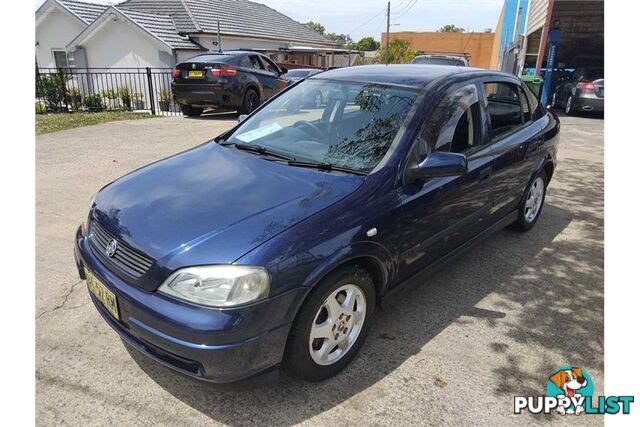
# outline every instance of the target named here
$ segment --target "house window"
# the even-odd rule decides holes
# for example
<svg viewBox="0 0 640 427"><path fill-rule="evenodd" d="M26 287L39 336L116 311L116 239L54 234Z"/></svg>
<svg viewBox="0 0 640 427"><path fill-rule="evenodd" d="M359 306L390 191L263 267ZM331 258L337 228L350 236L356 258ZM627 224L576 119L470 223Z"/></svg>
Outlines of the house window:
<svg viewBox="0 0 640 427"><path fill-rule="evenodd" d="M67 55L67 52L63 50L52 50L55 66L57 68L70 68L69 59Z"/></svg>

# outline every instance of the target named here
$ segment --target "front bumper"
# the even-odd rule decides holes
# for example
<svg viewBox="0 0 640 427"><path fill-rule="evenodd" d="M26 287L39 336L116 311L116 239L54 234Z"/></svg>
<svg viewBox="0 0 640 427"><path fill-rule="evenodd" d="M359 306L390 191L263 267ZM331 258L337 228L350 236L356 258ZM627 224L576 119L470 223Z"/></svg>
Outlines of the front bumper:
<svg viewBox="0 0 640 427"><path fill-rule="evenodd" d="M281 362L290 327L299 303L306 293L307 288L297 288L255 304L233 309L213 309L183 302L156 292L149 292L126 283L104 267L92 252L87 240L78 228L74 250L76 262L80 276L84 278L84 268L88 269L117 296L120 320L115 319L90 292L90 297L98 311L109 325L129 344L144 354L169 367L194 378L220 383L231 382L255 375Z"/></svg>

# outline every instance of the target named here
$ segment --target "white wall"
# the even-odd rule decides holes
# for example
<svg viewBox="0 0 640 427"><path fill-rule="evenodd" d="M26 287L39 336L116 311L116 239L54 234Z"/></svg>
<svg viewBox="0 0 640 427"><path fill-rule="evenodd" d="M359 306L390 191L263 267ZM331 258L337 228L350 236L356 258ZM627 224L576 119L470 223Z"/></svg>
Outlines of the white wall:
<svg viewBox="0 0 640 427"><path fill-rule="evenodd" d="M96 29L91 37L83 42L83 46L86 51L87 59L87 66L91 68L142 68L146 67L159 68L172 67L175 63L171 49L157 41L151 36L134 27L126 21L109 19L100 28Z"/></svg>
<svg viewBox="0 0 640 427"><path fill-rule="evenodd" d="M36 57L39 67L44 68L51 68L55 67L52 49L59 49L64 50L67 44L74 38L84 29L84 25L64 12L57 6L52 9L52 13L48 13L41 18L36 24Z"/></svg>

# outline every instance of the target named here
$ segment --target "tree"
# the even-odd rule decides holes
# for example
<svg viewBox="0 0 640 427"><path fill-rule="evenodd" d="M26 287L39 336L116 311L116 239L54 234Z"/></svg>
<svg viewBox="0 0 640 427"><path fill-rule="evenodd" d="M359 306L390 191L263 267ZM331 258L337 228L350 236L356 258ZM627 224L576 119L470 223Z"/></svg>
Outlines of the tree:
<svg viewBox="0 0 640 427"><path fill-rule="evenodd" d="M315 31L321 33L319 34L324 34L325 30L325 27L320 23L312 21L310 21L305 24L308 28L309 28Z"/></svg>
<svg viewBox="0 0 640 427"><path fill-rule="evenodd" d="M410 45L408 41L403 39L395 39L389 42L389 54L388 63L409 63L416 56L416 52ZM378 50L376 60L380 63L385 63L387 58L386 53L386 48L382 48Z"/></svg>
<svg viewBox="0 0 640 427"><path fill-rule="evenodd" d="M343 47L349 47L352 42L351 36L344 34L329 33L325 35L328 39L335 42L339 45Z"/></svg>
<svg viewBox="0 0 640 427"><path fill-rule="evenodd" d="M370 36L361 39L356 43L354 44L353 49L361 51L374 51L379 49L380 43L376 41Z"/></svg>
<svg viewBox="0 0 640 427"><path fill-rule="evenodd" d="M451 32L456 33L465 32L465 29L461 27L457 27L456 25L452 24L448 24L441 27L441 28L436 31L441 32Z"/></svg>

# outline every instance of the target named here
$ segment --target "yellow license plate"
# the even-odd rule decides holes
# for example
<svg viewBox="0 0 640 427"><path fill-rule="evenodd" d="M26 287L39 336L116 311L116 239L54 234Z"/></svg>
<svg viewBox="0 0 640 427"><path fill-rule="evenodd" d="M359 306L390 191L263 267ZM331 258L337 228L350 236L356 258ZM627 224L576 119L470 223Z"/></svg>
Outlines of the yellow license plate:
<svg viewBox="0 0 640 427"><path fill-rule="evenodd" d="M202 78L203 76L203 71L198 70L194 70L192 71L188 71L188 77L191 78Z"/></svg>
<svg viewBox="0 0 640 427"><path fill-rule="evenodd" d="M119 320L119 315L117 299L114 293L112 292L93 275L89 270L85 269L85 273L88 287L90 291L103 305L113 316L115 318Z"/></svg>

